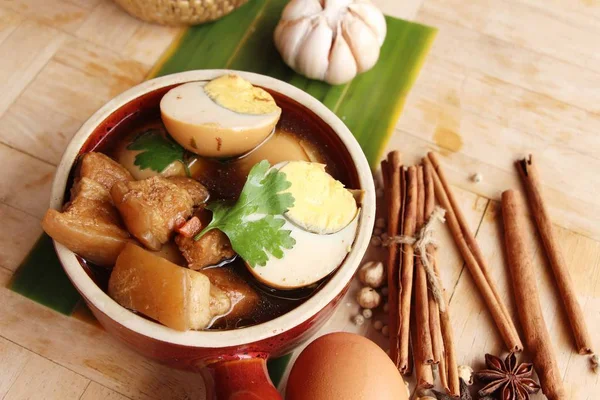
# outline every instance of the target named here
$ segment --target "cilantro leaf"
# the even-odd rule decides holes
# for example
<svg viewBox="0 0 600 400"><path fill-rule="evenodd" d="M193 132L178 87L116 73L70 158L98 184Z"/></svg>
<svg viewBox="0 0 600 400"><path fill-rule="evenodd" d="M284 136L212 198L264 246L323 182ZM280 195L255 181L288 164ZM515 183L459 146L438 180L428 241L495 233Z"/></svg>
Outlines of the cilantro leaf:
<svg viewBox="0 0 600 400"><path fill-rule="evenodd" d="M291 231L281 229L286 222L281 215L294 205L294 197L289 193L281 193L292 185L286 179L285 174L275 169L271 169L267 161L263 160L252 168L238 200L235 204L229 205L220 201L209 203L208 208L213 212L212 221L193 239L198 240L207 232L213 229L218 229L225 233L231 241L232 247L245 261L253 267L266 265L270 254L277 258L283 258L283 249L291 249L295 244L295 239L290 236Z"/></svg>
<svg viewBox="0 0 600 400"><path fill-rule="evenodd" d="M248 207L257 207L253 212L258 213L275 215L282 214L292 207L294 202L293 196L289 193L280 193L290 187L291 183L286 180L285 174L276 169L269 170L271 165L265 159L255 165L251 170L235 207L243 208Z"/></svg>
<svg viewBox="0 0 600 400"><path fill-rule="evenodd" d="M187 166L184 160L185 153L185 149L169 137L167 137L158 129L149 129L139 134L127 147L128 150L139 150L140 152L135 157L134 164L142 169L150 169L160 173L172 163L177 160L182 163L187 172Z"/></svg>

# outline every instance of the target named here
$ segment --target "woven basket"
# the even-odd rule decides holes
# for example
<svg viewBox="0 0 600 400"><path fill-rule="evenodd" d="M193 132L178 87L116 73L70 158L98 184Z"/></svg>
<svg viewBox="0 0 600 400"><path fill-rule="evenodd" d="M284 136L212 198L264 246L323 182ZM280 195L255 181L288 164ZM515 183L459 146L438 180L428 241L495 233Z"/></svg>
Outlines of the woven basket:
<svg viewBox="0 0 600 400"><path fill-rule="evenodd" d="M218 19L228 14L249 0L113 0L130 14L142 20L165 25L194 25Z"/></svg>

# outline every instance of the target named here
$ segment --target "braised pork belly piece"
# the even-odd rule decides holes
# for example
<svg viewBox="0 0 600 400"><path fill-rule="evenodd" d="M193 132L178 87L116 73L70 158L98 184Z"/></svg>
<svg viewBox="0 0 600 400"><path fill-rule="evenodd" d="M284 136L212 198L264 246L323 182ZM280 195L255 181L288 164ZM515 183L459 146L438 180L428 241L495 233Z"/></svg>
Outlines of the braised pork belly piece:
<svg viewBox="0 0 600 400"><path fill-rule="evenodd" d="M178 266L136 245L128 243L119 256L113 269L109 282L108 291L109 295L123 307L136 311L169 327L180 331L204 329L218 316L229 312L232 303L226 293L218 287L212 285L208 277L202 273Z"/></svg>
<svg viewBox="0 0 600 400"><path fill-rule="evenodd" d="M234 257L236 253L232 248L228 237L221 231L217 229L212 230L206 233L198 240L194 240L194 236L202 230L211 221L210 212L206 210L199 210L194 216L178 229L179 234L175 237L175 241L184 257L188 263L188 267L195 270L200 270L206 267L218 264Z"/></svg>
<svg viewBox="0 0 600 400"><path fill-rule="evenodd" d="M109 191L105 186L89 178L84 177L79 179L72 190L72 199L66 206L63 213L51 208L47 211L42 221L42 228L54 239L87 260L102 266L112 266L115 262L119 253L130 239L127 231L123 229L121 221L117 211L113 205Z"/></svg>
<svg viewBox="0 0 600 400"><path fill-rule="evenodd" d="M102 185L109 191L115 183L120 182L132 181L133 177L125 167L110 158L104 154L95 152L89 152L91 153L86 153L82 156L77 168L77 176L81 178L88 178Z"/></svg>
<svg viewBox="0 0 600 400"><path fill-rule="evenodd" d="M204 275L208 277L212 285L218 288L226 294L231 304L231 310L226 317L230 320L246 317L252 313L259 302L259 296L255 290L243 279L237 275L229 268L209 268L201 271Z"/></svg>
<svg viewBox="0 0 600 400"><path fill-rule="evenodd" d="M118 182L111 188L111 196L129 232L150 250L159 250L164 243L168 242L175 228L183 224L192 214L194 207L203 205L208 198L208 192L204 186L191 178L179 177L173 177L165 178L157 176L140 181Z"/></svg>

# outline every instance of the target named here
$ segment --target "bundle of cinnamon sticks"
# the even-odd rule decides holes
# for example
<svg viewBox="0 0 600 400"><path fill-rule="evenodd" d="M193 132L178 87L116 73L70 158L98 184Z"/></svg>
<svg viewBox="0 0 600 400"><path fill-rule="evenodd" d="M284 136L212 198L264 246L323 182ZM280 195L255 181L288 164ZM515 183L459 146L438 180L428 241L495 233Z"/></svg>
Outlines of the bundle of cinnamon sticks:
<svg viewBox="0 0 600 400"><path fill-rule="evenodd" d="M433 386L433 366L437 365L441 383L449 393L458 396L460 392L457 361L454 347L447 300L440 282L440 270L436 256L436 248L431 241L427 242L423 232L428 232L434 214L435 204L434 176L435 172L430 164L406 167L402 165L400 152L394 151L381 163L384 186L388 224L388 261L387 265L390 345L390 356L402 374L408 375L412 372L413 362L419 388L429 388Z"/></svg>

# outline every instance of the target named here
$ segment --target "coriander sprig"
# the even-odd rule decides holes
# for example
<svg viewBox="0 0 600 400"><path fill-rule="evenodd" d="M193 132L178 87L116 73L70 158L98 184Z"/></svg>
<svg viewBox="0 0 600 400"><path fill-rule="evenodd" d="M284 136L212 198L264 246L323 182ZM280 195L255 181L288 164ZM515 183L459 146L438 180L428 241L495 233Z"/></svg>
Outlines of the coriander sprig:
<svg viewBox="0 0 600 400"><path fill-rule="evenodd" d="M252 168L238 200L232 205L219 201L210 203L207 208L211 210L213 214L211 222L198 234L193 238L198 241L204 234L213 229L218 229L225 233L231 242L233 249L252 267L265 265L269 258L269 254L277 258L283 258L283 249L291 249L296 243L289 230L281 229L286 222L281 215L294 205L294 197L289 193L282 193L292 185L286 178L285 174L276 169L272 169L267 161L263 160Z"/></svg>
<svg viewBox="0 0 600 400"><path fill-rule="evenodd" d="M158 129L149 129L137 135L133 141L127 147L128 150L137 150L141 151L135 157L134 164L142 169L150 169L160 173L172 163L178 161L182 163L188 177L190 174L187 164L184 159L186 151L182 146L169 137L167 137Z"/></svg>

